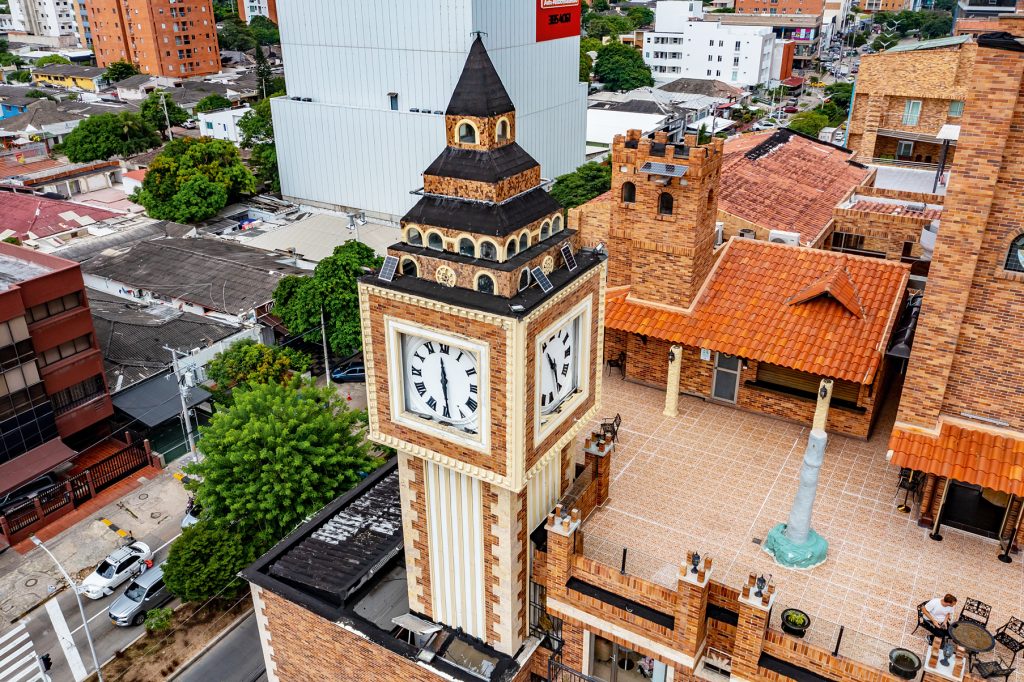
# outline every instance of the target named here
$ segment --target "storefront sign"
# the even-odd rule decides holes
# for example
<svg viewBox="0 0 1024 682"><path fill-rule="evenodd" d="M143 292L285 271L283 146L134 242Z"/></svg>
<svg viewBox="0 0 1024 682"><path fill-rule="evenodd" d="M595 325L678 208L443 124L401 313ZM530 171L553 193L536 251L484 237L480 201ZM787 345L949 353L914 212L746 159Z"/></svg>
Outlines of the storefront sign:
<svg viewBox="0 0 1024 682"><path fill-rule="evenodd" d="M576 36L580 35L581 13L580 0L537 0L537 8L536 41L539 42Z"/></svg>

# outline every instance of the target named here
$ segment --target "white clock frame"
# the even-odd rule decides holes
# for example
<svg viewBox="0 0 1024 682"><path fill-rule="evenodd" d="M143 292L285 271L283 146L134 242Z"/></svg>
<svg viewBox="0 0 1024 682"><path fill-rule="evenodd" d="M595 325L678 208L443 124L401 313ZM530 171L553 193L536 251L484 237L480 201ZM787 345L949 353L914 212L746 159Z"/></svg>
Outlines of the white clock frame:
<svg viewBox="0 0 1024 682"><path fill-rule="evenodd" d="M482 452L490 451L490 361L488 344L467 337L385 316L385 352L387 359L389 386L389 398L392 422L406 426L417 431L463 445ZM421 338L447 344L467 351L475 355L479 384L478 433L472 434L454 426L448 427L426 419L406 408L405 401L407 376L404 365L403 336Z"/></svg>
<svg viewBox="0 0 1024 682"><path fill-rule="evenodd" d="M534 447L538 445L561 425L590 394L591 346L591 339L593 328L593 317L592 300L590 295L583 300L535 336L533 347L534 371L534 391L530 399L533 403ZM580 318L576 366L578 374L578 391L564 400L557 412L544 414L541 410L540 395L542 380L541 345L556 331L577 316ZM546 417L546 423L541 422Z"/></svg>

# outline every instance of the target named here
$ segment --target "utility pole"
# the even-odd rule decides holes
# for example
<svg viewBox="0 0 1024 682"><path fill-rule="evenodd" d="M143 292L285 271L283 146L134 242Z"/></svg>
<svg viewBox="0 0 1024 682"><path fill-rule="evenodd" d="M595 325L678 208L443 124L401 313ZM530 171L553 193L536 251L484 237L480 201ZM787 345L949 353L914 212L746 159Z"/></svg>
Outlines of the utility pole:
<svg viewBox="0 0 1024 682"><path fill-rule="evenodd" d="M178 390L182 411L182 417L184 421L184 426L190 454L196 457L196 451L192 428L190 419L188 415L188 395L191 388L185 380L178 363L178 355L179 351L170 347L164 345L164 349L171 353L172 357L172 366ZM189 368L188 373L194 378L193 370Z"/></svg>
<svg viewBox="0 0 1024 682"><path fill-rule="evenodd" d="M161 100L165 117L166 126L168 138L169 141L173 139L173 134L171 130L171 123L170 125L168 110L166 104L166 96L165 92L161 90Z"/></svg>
<svg viewBox="0 0 1024 682"><path fill-rule="evenodd" d="M323 306L321 304L321 322L322 340L324 356L325 372L328 385L331 380L330 371L328 347L326 335L326 330L324 312Z"/></svg>

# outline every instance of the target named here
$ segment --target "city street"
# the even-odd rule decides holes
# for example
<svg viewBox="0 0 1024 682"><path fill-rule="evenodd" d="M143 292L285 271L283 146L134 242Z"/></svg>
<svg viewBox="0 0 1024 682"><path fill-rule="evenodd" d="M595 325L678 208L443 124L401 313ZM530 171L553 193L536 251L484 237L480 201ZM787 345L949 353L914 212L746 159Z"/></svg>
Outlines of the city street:
<svg viewBox="0 0 1024 682"><path fill-rule="evenodd" d="M267 679L255 615L251 613L245 620L216 644L191 666L174 678L178 682L209 682L213 680L220 682L261 682Z"/></svg>

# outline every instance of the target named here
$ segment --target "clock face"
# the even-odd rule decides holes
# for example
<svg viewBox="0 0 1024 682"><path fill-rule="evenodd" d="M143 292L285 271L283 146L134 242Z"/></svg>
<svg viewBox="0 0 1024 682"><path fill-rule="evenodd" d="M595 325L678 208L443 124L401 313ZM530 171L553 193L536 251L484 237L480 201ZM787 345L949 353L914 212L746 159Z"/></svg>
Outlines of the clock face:
<svg viewBox="0 0 1024 682"><path fill-rule="evenodd" d="M406 409L440 423L458 427L466 431L476 432L478 426L479 404L479 379L476 355L470 351L448 344L416 337L405 337L404 365L406 389Z"/></svg>
<svg viewBox="0 0 1024 682"><path fill-rule="evenodd" d="M579 386L579 368L578 347L581 317L577 316L566 323L550 332L548 338L542 338L537 361L540 365L539 402L541 413L548 414L558 409L564 400L574 393Z"/></svg>

